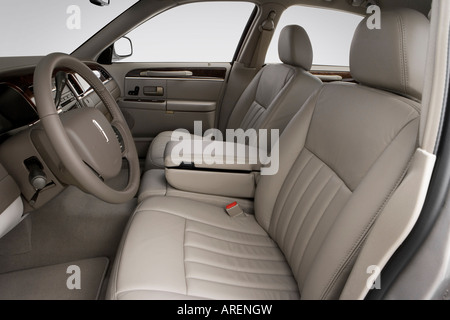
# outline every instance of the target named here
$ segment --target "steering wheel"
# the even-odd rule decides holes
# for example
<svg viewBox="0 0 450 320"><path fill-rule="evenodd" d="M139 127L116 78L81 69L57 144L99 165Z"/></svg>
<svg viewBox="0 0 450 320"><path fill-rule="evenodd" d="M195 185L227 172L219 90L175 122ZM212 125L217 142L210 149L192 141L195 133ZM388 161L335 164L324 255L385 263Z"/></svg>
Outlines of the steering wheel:
<svg viewBox="0 0 450 320"><path fill-rule="evenodd" d="M133 198L138 191L140 180L140 174L138 156L132 136L127 124L117 104L110 93L89 67L74 57L60 53L53 53L43 58L36 68L34 75L34 93L38 114L45 132L53 148L61 162L60 166L69 173L75 185L101 199L111 203L123 203ZM57 112L52 94L52 77L56 70L72 70L84 78L96 93L109 111L112 117L111 123L98 109L86 107L75 109L60 115ZM127 186L122 190L116 190L108 186L104 181L118 175L121 169L123 157L129 162L129 180Z"/></svg>

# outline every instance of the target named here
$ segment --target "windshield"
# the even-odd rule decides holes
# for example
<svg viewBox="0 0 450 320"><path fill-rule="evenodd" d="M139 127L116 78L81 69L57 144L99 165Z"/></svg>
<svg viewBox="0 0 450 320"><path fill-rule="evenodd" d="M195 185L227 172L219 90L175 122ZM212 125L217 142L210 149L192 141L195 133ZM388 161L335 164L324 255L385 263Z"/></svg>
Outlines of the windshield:
<svg viewBox="0 0 450 320"><path fill-rule="evenodd" d="M0 48L0 57L13 56L35 56L46 55L53 52L71 53L110 22L134 4L138 0L110 0L111 4L107 6L95 6L88 0L46 0L42 1L30 0L0 0L0 28L2 32L2 44Z"/></svg>

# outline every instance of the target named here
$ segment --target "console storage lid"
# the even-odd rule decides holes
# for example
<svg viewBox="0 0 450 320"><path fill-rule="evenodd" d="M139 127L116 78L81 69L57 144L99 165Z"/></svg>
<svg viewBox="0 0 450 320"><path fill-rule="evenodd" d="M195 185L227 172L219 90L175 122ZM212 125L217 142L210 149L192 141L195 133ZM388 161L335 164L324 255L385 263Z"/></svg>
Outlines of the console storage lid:
<svg viewBox="0 0 450 320"><path fill-rule="evenodd" d="M260 165L258 161L258 149L244 145L218 141L185 140L178 142L169 142L165 151L165 173L167 182L174 188L184 191L213 195L241 198L253 198L260 170Z"/></svg>

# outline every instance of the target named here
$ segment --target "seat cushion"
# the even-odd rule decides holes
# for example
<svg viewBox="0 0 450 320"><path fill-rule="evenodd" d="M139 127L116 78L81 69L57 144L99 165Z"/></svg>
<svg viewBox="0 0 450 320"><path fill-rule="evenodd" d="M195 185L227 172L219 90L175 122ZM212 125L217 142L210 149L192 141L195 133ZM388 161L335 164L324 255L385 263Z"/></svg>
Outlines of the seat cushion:
<svg viewBox="0 0 450 320"><path fill-rule="evenodd" d="M253 215L243 215L233 218L228 215L223 208L186 199L171 197L151 197L140 204L130 222L122 242L113 271L108 291L108 297L112 299L294 299L300 298L297 284L283 255L276 244L256 221Z"/></svg>

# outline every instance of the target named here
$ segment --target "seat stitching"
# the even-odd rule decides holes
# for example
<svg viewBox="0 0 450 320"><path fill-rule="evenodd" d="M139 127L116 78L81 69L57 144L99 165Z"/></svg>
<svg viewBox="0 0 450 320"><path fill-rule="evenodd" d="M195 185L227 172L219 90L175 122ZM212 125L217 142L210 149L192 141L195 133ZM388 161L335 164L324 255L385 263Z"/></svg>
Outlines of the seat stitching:
<svg viewBox="0 0 450 320"><path fill-rule="evenodd" d="M412 155L408 163L398 179L390 191L387 195L377 211L373 216L353 245L344 258L341 262L328 283L321 295L321 299L325 299L329 293L343 271L359 249L366 238L368 233L372 226L387 204L397 189L400 184L403 180L412 162L414 155Z"/></svg>
<svg viewBox="0 0 450 320"><path fill-rule="evenodd" d="M401 127L392 139L380 153L376 159L375 159L371 165L366 171L364 174L363 178L360 180L360 184L362 182L367 175L368 171L369 173L378 161L383 155L386 151L403 131L406 127L407 127L419 118L416 117L407 122L403 127ZM350 188L349 190L352 192L353 192ZM355 191L357 188L356 186Z"/></svg>
<svg viewBox="0 0 450 320"><path fill-rule="evenodd" d="M119 273L121 266L122 262L122 258L125 245L129 230L130 230L132 222L136 214L137 213L133 213L128 222L124 231L125 237L123 236L119 244L119 250L117 255L115 259L116 262L114 263L113 268L111 272L112 276L113 279L111 279L112 283L113 283L111 291L113 292L114 298L115 299L117 299L118 295L117 291L118 287L118 283Z"/></svg>
<svg viewBox="0 0 450 320"><path fill-rule="evenodd" d="M265 117L258 126L258 128L267 127L271 120L277 117L278 112L280 108L279 107L289 93L289 90L292 86L294 82L295 76L299 76L298 70L293 67L285 65L288 69L288 72L285 78L285 81L283 85L267 107L265 109L267 112ZM284 131L281 128L280 131Z"/></svg>
<svg viewBox="0 0 450 320"><path fill-rule="evenodd" d="M208 252L225 256L229 257L245 259L250 260L259 261L263 261L282 262L286 262L286 260L285 259L277 260L262 258L251 258L244 256L240 256L227 254L222 252L218 252L207 249L193 245L186 244L185 247L196 248L194 249L202 250Z"/></svg>
<svg viewBox="0 0 450 320"><path fill-rule="evenodd" d="M117 293L118 295L123 294L125 294L131 292L141 291L158 292L171 293L179 295L184 295L182 294L177 292L164 290L160 290L148 289L143 288L141 289L133 289L123 290ZM192 297L205 299L209 299L211 298L199 296L189 296Z"/></svg>
<svg viewBox="0 0 450 320"><path fill-rule="evenodd" d="M191 219L184 216L175 212L163 211L159 209L143 209L135 212L135 214L140 213L160 213L172 215L188 220L194 222L217 228L223 230L227 231L231 231L248 235L258 236L266 238L269 236L262 234L250 233L236 230L223 228L215 225L206 223L202 221Z"/></svg>
<svg viewBox="0 0 450 320"><path fill-rule="evenodd" d="M408 96L405 97L404 95L395 92L389 91L382 91L379 89L373 87L369 87L362 84L358 84L358 89L363 89L369 91L375 92L379 95L385 96L385 97L393 99L402 104L407 106L413 109L419 114L421 113L421 109L420 108L416 106L417 99L416 98L412 98ZM338 86L343 84L334 83L333 85ZM405 99L400 99L403 98ZM404 100L407 99L406 101Z"/></svg>
<svg viewBox="0 0 450 320"><path fill-rule="evenodd" d="M254 261L262 263L277 264L281 263L285 264L286 263L286 259L280 254L273 254L273 252L266 253L265 257L270 256L274 256L272 257L279 256L283 258L280 260L269 260L262 258L252 258L236 256L231 256L225 253L220 252L216 251L210 250L207 248L200 247L196 247L193 245L194 246L190 246L190 249L193 254L197 254L195 252L196 250L201 251L205 251L201 253L203 254L209 258L215 258L215 257L228 259L229 258L233 260L238 263L241 262L250 262L246 260L249 260ZM198 259L199 262L202 259Z"/></svg>
<svg viewBox="0 0 450 320"><path fill-rule="evenodd" d="M297 70L292 70L292 76L287 80L285 84L281 89L279 93L272 102L272 103L265 109L269 111L267 115L259 126L261 128L267 128L271 122L279 118L279 114L281 109L283 109L278 107L283 103L289 95L289 91L292 87L294 82L295 77L300 77L305 75ZM285 115L282 117L289 117L290 120L296 114L299 109L297 107L296 111L291 112L289 115ZM285 129L279 128L281 134ZM301 104L299 104L300 108L306 101L306 100ZM313 90L310 94L313 94ZM309 75L313 77L315 76ZM275 110L271 110L275 108Z"/></svg>
<svg viewBox="0 0 450 320"><path fill-rule="evenodd" d="M311 237L313 236L317 228L324 217L324 215L326 211L339 193L343 186L343 183L341 183L335 194L333 196L329 202L326 208L322 214L318 222L315 226L313 232L310 234L312 235L308 241L308 243L305 248L300 259L300 261L299 265L297 269L297 273L298 271L299 273L302 266L304 261L303 260L304 255L307 251L311 243L310 242ZM317 251L316 253L315 257L317 255Z"/></svg>
<svg viewBox="0 0 450 320"><path fill-rule="evenodd" d="M264 107L256 101L254 101L255 104L251 106L251 111L246 114L241 124L242 128L245 129L251 128L254 124L255 120L255 118L259 118L260 114L264 111Z"/></svg>
<svg viewBox="0 0 450 320"><path fill-rule="evenodd" d="M186 230L186 232L194 233L196 234L220 241L236 244L244 246L251 246L265 248L277 248L275 245L271 246L244 243L230 240L215 237L205 234L201 233L196 231ZM268 239L270 239L269 237Z"/></svg>
<svg viewBox="0 0 450 320"><path fill-rule="evenodd" d="M280 213L276 215L275 212L276 209L280 200L280 196L281 190L284 190L287 180L288 180L286 175L279 191L276 197L275 203L273 207L272 213L269 219L269 228L275 232L278 226L279 218ZM311 98L310 103L314 105L311 115L308 122L308 126L307 133L310 130L312 121L314 117L315 111L317 107L317 103L326 86L327 85L323 84L316 92L312 94ZM303 150L300 150L296 158L292 163L291 168L294 168L301 155ZM302 149L306 149L306 143L308 136L307 134L304 141L304 145ZM278 212L284 211L285 201L283 201L282 210L281 208ZM276 225L272 228L272 224ZM286 199L287 196L282 196ZM312 156L314 154L310 152ZM312 157L311 158L307 161L310 161ZM305 104L306 106L306 101Z"/></svg>
<svg viewBox="0 0 450 320"><path fill-rule="evenodd" d="M230 121L233 117L233 115L237 109L237 107L241 102L241 100L246 93L247 95L247 89L249 93L249 96L253 89L250 87L256 79L258 76L258 81L254 89L253 100L251 101L255 101L257 93L257 90L261 80L262 75L264 72L265 68L264 68L259 71L258 71L254 77L248 84L246 88L244 89L234 105L228 114L227 120L224 124L225 129L231 128L230 127Z"/></svg>
<svg viewBox="0 0 450 320"><path fill-rule="evenodd" d="M398 15L399 26L401 35L401 45L400 47L401 53L402 78L402 82L404 87L404 91L406 95L407 93L408 78L407 73L407 55L405 47L406 41L406 29L402 18L401 15Z"/></svg>
<svg viewBox="0 0 450 320"><path fill-rule="evenodd" d="M342 182L346 187L346 188L352 192L355 191L350 188L342 177L330 166L316 154L312 151L305 145L305 149L307 150L323 163L326 167L330 169Z"/></svg>
<svg viewBox="0 0 450 320"><path fill-rule="evenodd" d="M265 273L261 272L247 271L243 271L241 268L240 270L236 269L232 269L219 266L207 263L206 263L195 261L188 260L185 262L190 263L194 263L202 265L212 267L210 268L215 268L224 270L229 271L243 273L252 275L264 275L269 276L288 277L293 278L292 272L285 274Z"/></svg>
<svg viewBox="0 0 450 320"><path fill-rule="evenodd" d="M365 173L366 174L370 171L373 166L386 150L402 131L402 130L412 122L418 118L416 117L406 122L404 126L400 128L393 138L392 138L391 142L387 144L385 148L381 151L379 155ZM324 161L308 147L307 146L307 140L306 138L304 149L308 150L310 152L326 165L339 177L348 189L352 192L355 191L349 187L344 179L329 165ZM400 99L396 98L396 101L401 102L419 112L417 113L420 114L420 112L414 105L407 103ZM392 96L387 94L387 93L373 88L362 86L366 89L372 90L376 90L376 92L377 92L392 98ZM327 84L323 86L328 86L339 85L341 84ZM312 120L311 119L310 126L312 122ZM361 179L359 182L362 181Z"/></svg>
<svg viewBox="0 0 450 320"><path fill-rule="evenodd" d="M298 292L298 290L288 289L281 289L262 287L253 287L241 285L232 284L223 282L210 280L198 278L196 277L188 277L188 279L193 280L202 281L220 284L222 285L238 287L247 289L262 290L274 291L289 292Z"/></svg>
<svg viewBox="0 0 450 320"><path fill-rule="evenodd" d="M263 74L267 71L267 68L263 68L262 70L261 68L261 73L260 73L257 85L255 87L254 94L255 92L253 101L256 101L257 103L257 99L258 91L260 87L262 78L263 78ZM247 88L249 87L248 85ZM258 73L259 75L259 72ZM245 90L244 91L245 93Z"/></svg>
<svg viewBox="0 0 450 320"><path fill-rule="evenodd" d="M247 111L247 112L244 116L240 124L241 129L246 127L248 122L249 122L249 118L251 118L255 112L256 110L256 106L258 106L258 104L256 101L252 101L254 102L250 105L250 107Z"/></svg>
<svg viewBox="0 0 450 320"><path fill-rule="evenodd" d="M313 154L311 153L308 160L306 161L304 166L300 169L295 179L291 180L290 180L286 178L280 190L284 190L288 182L292 181L292 183L290 183L290 187L289 190L290 190L295 186L304 170L309 164L313 158ZM276 212L283 212L286 205L286 201L289 197L290 193L286 193L283 197L284 199L281 208ZM277 219L273 222L274 224L273 230L277 231L280 218L279 219L280 214L277 214ZM296 160L295 159L293 167L296 167L295 166L299 160L301 155L301 153L300 153ZM274 210L275 211L277 204L280 200L280 196L278 196L276 200L277 203L275 203Z"/></svg>
<svg viewBox="0 0 450 320"><path fill-rule="evenodd" d="M185 278L185 291L187 296L188 294L188 284L186 278L187 274L186 269L186 253L185 255L186 248L185 243L186 245L186 231L187 219L183 219L185 220L184 227L183 247L183 263Z"/></svg>
<svg viewBox="0 0 450 320"><path fill-rule="evenodd" d="M297 210L306 193L310 188L311 187L311 183L315 180L324 167L323 163L322 162L318 169L315 173L313 178L307 183L307 187L298 200L294 209L290 211L290 216L286 225L286 230L284 231L283 240L282 239L284 245L284 243L287 235L287 231L292 220L295 215L295 213ZM292 195L292 190L289 195ZM297 181L298 183L298 178Z"/></svg>
<svg viewBox="0 0 450 320"><path fill-rule="evenodd" d="M332 179L334 175L330 174L330 176L326 182L322 187L320 191L321 192L318 192L314 200L311 205L303 216L302 221L295 225L299 226L297 228L296 236L294 240L293 244L288 256L291 256L295 247L295 244L300 234L299 233L303 226L305 220L307 219L311 212L311 210L314 206ZM328 207L328 205L322 213L322 214L325 212ZM285 234L285 236L286 236L289 230L289 227ZM296 212L297 210L298 205L295 209ZM317 214L317 213L318 212L314 213Z"/></svg>
<svg viewBox="0 0 450 320"><path fill-rule="evenodd" d="M254 128L258 120L263 116L265 111L264 107L261 107L257 109L254 116L250 119L250 123L248 124L247 128Z"/></svg>
<svg viewBox="0 0 450 320"><path fill-rule="evenodd" d="M278 65L280 67L284 67L285 70L283 70L284 76L283 82L280 87L278 87L271 99L269 99L269 103L266 107L263 103L259 103L258 99L257 98L257 94L255 95L255 99L254 100L266 110L268 110L280 96L284 95L284 92L287 85L293 78L295 74L295 70L291 66L284 64ZM260 80L260 82L263 77L262 75ZM259 89L259 85L258 83L258 87L257 89ZM258 90L255 92L258 93ZM281 72L281 68L277 68L280 69Z"/></svg>
<svg viewBox="0 0 450 320"><path fill-rule="evenodd" d="M297 215L295 214L299 208L300 204L304 198L305 195L310 188L312 183L315 182L317 177L324 167L324 165L321 165L316 173L314 177L308 184L308 186L303 193L297 203L294 209L292 210L291 211L291 215L287 224L286 225L286 229L284 232L283 240L283 244L286 244L285 243L289 228L292 224L291 225L292 219ZM306 215L303 215L303 218L301 223L300 224L302 225L305 218L317 199L317 196L312 202L306 213ZM320 192L320 194L323 190L323 188Z"/></svg>

